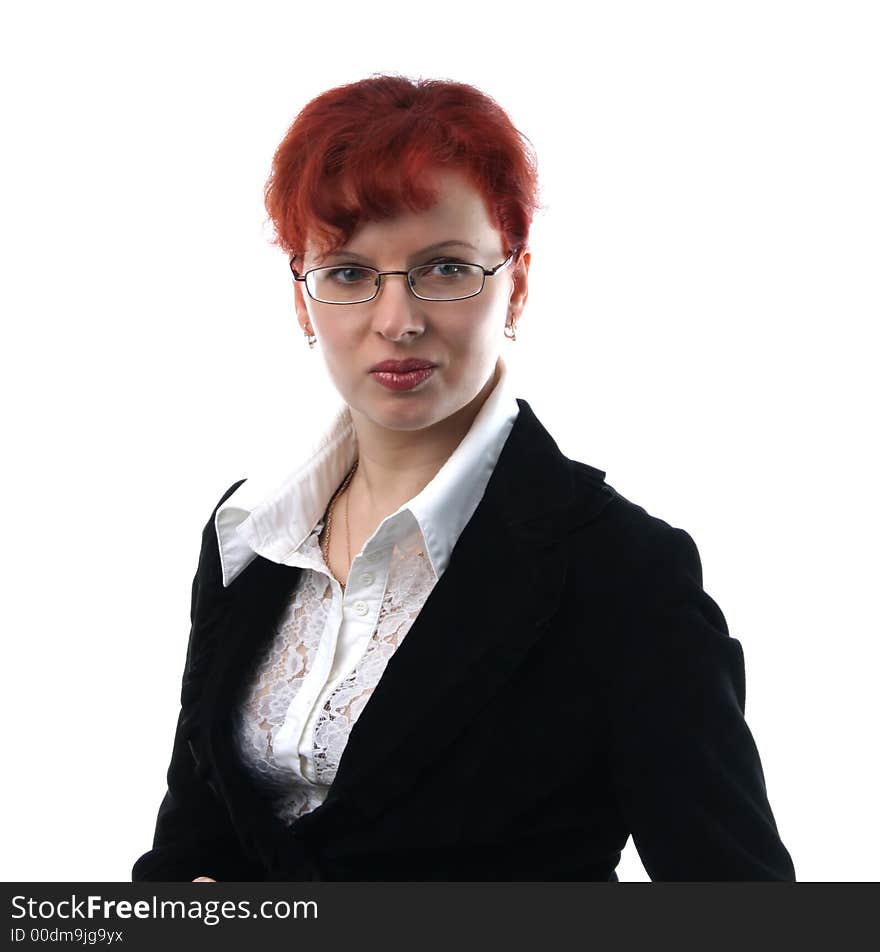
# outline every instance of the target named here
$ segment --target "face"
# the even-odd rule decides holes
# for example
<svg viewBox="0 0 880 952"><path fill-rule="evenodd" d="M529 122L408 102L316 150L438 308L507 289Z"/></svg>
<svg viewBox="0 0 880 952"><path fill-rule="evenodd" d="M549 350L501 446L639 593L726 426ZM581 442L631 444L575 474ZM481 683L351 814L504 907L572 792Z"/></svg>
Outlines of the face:
<svg viewBox="0 0 880 952"><path fill-rule="evenodd" d="M518 320L526 301L530 254L526 252L515 269L512 262L494 276L486 276L482 293L464 300L431 302L418 299L408 290L406 275L383 275L379 295L370 302L343 305L325 304L310 299L301 282L295 282L296 313L302 329L314 333L335 386L350 408L356 424L364 419L390 430L417 430L437 424L476 400L493 376L504 338L505 323ZM297 273L324 266L368 266L380 270L399 270L456 260L494 268L509 256L500 232L493 226L481 195L462 175L444 170L432 178L440 199L425 212L405 212L391 219L363 223L340 252L318 258L308 243ZM380 361L422 358L436 365L429 376L410 389L391 390L370 369ZM423 251L443 241L449 244Z"/></svg>

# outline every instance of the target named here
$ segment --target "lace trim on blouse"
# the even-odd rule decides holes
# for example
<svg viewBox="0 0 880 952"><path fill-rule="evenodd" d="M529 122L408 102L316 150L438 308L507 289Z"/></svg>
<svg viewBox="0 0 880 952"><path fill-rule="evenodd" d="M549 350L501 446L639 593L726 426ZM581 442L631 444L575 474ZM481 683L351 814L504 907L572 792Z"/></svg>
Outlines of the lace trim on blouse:
<svg viewBox="0 0 880 952"><path fill-rule="evenodd" d="M402 642L437 580L429 560L425 557L420 533L415 531L405 542L392 546L386 586L374 631L359 661L339 679L320 711L307 758L299 757L298 769L277 760L272 742L285 723L290 707L309 675L323 637L332 641L334 618L343 618L341 607L333 604L334 598L343 598L345 593L332 584L320 550L317 528L303 543L300 552L323 569L304 568L267 651L259 661L256 674L238 713L237 740L239 753L253 779L270 800L277 815L288 824L321 804L335 776L350 732L368 702L393 653ZM326 694L327 683L318 694L318 704Z"/></svg>

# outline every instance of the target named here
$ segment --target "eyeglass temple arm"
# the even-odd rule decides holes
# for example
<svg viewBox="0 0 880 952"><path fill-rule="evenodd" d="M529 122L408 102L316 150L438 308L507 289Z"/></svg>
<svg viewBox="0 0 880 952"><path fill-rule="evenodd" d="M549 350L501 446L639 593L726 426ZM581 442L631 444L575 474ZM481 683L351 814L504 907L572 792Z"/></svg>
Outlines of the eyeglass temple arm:
<svg viewBox="0 0 880 952"><path fill-rule="evenodd" d="M501 264L491 269L483 269L486 276L491 276L501 270L509 264L519 251L519 248L515 248Z"/></svg>

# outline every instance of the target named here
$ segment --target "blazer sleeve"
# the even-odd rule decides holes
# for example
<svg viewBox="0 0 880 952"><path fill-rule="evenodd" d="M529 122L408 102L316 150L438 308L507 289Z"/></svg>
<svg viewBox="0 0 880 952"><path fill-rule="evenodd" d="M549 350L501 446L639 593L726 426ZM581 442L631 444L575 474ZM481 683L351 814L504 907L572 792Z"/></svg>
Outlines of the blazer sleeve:
<svg viewBox="0 0 880 952"><path fill-rule="evenodd" d="M225 806L211 789L195 759L190 740L193 725L197 720L203 670L208 656L204 647L198 643L199 615L207 600L207 591L218 582L219 554L214 527L216 509L239 486L240 482L229 489L220 500L203 532L198 569L193 581L190 615L191 624L182 684L181 704L167 777L167 791L159 807L152 848L136 861L132 870L132 881L191 881L200 875L227 881L250 881L262 879L261 873L244 854Z"/></svg>
<svg viewBox="0 0 880 952"><path fill-rule="evenodd" d="M652 881L794 881L795 873L790 855L780 839L768 799L758 750L744 717L745 693L744 659L740 643L730 635L720 608L702 589L702 568L697 548L687 532L664 525L646 566L641 597L632 599L619 635L610 695L611 767L618 800L641 859Z"/></svg>

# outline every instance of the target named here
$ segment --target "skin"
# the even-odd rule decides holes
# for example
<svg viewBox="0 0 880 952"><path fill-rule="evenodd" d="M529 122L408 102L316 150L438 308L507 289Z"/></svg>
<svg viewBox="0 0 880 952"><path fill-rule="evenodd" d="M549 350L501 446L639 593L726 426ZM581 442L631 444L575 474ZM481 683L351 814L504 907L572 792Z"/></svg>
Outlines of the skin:
<svg viewBox="0 0 880 952"><path fill-rule="evenodd" d="M342 517L348 516L350 533L331 533L330 566L337 578L344 582L350 565L348 554L356 555L384 518L423 490L462 440L497 381L498 359L505 343L504 326L518 323L527 299L530 253L526 251L515 268L511 265L486 280L483 291L473 298L452 302L423 302L408 292L405 276L383 276L380 294L371 302L341 307L312 301L299 282L294 282L296 316L304 334L316 336L331 380L351 410L359 447L359 466L343 497ZM347 250L358 254L317 256L308 242L297 272L324 265L361 264L382 270L405 269L446 257L495 268L509 253L481 195L459 172L436 171L431 182L438 187L438 202L425 212L404 212L384 221L364 223L345 245ZM429 379L412 391L388 391L369 374L370 367L383 359L426 358L438 365ZM451 238L472 244L476 251L451 245L419 256L420 249ZM215 882L205 876L193 882Z"/></svg>

